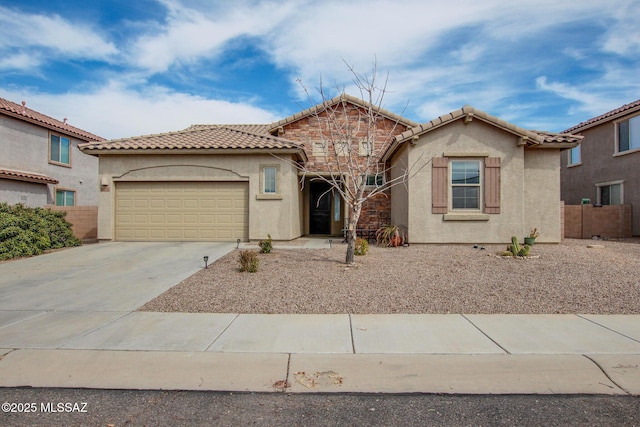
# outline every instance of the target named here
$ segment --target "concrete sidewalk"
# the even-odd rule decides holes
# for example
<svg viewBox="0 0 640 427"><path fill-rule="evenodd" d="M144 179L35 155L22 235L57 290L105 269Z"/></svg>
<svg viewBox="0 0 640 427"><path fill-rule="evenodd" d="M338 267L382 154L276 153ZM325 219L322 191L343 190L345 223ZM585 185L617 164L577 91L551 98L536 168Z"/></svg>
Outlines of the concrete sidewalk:
<svg viewBox="0 0 640 427"><path fill-rule="evenodd" d="M590 315L256 315L124 312L40 312L2 311L0 333L0 386L63 387L248 391L331 392L520 393L640 394L640 316Z"/></svg>

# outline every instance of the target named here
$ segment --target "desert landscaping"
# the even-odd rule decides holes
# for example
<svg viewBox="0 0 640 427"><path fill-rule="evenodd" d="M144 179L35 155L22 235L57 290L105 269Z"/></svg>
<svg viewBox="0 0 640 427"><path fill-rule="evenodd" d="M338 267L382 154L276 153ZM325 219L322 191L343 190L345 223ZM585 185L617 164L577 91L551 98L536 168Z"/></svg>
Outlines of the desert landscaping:
<svg viewBox="0 0 640 427"><path fill-rule="evenodd" d="M273 252L259 255L259 269L256 273L239 272L238 250L233 251L141 307L141 311L212 313L349 314L390 313L579 314L640 314L640 238L619 240L588 240L566 239L560 244L535 244L528 259L505 258L498 255L507 245L416 245L394 248L371 247L368 255L356 257L355 266L344 265L346 245L334 243L332 249L280 249L285 243L275 243Z"/></svg>

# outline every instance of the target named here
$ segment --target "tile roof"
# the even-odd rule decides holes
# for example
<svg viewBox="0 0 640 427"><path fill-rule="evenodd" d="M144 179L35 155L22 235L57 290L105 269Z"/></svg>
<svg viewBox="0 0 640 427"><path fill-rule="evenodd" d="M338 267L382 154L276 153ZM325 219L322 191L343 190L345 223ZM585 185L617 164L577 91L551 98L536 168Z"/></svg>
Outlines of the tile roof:
<svg viewBox="0 0 640 427"><path fill-rule="evenodd" d="M581 131L607 121L612 120L624 115L638 111L640 111L640 99L631 103L627 104L596 117L590 119L586 121L572 127L562 132L567 133L577 131Z"/></svg>
<svg viewBox="0 0 640 427"><path fill-rule="evenodd" d="M84 151L100 152L130 150L159 150L196 149L256 149L279 150L298 150L302 152L302 146L297 143L265 133L261 134L249 132L243 129L252 129L259 130L260 126L265 127L267 125L194 125L184 130L172 132L119 139L96 143L86 143L78 146Z"/></svg>
<svg viewBox="0 0 640 427"><path fill-rule="evenodd" d="M57 184L60 182L53 178L33 172L29 172L7 169L2 168L0 171L0 178L22 181L32 182L46 184Z"/></svg>
<svg viewBox="0 0 640 427"><path fill-rule="evenodd" d="M521 137L524 143L530 146L534 146L554 148L570 148L582 141L583 137L564 133L559 134L542 131L535 131L525 129L505 121L468 105L430 121L419 125L408 130L396 136L393 142L387 148L382 156L383 161L389 158L389 157L399 144L460 119L469 120L478 119Z"/></svg>
<svg viewBox="0 0 640 427"><path fill-rule="evenodd" d="M241 131L258 135L262 135L271 136L271 135L268 131L270 126L266 124L226 124L222 125L202 124L196 124L191 126L184 130L204 129L207 128L224 126L224 127Z"/></svg>
<svg viewBox="0 0 640 427"><path fill-rule="evenodd" d="M17 104L0 97L0 113L17 119L35 124L51 130L58 131L67 135L73 136L84 141L103 141L106 139L70 125L66 123L66 119L62 121L57 120L26 107L26 103L23 101L22 105Z"/></svg>
<svg viewBox="0 0 640 427"><path fill-rule="evenodd" d="M396 121L408 127L414 127L418 125L417 123L384 109L369 103L363 100L347 94L341 94L331 99L290 116L269 125L269 132L273 132L278 128L299 120L308 116L322 112L327 107L335 105L341 102L350 103L366 109L372 107L375 112L394 121Z"/></svg>

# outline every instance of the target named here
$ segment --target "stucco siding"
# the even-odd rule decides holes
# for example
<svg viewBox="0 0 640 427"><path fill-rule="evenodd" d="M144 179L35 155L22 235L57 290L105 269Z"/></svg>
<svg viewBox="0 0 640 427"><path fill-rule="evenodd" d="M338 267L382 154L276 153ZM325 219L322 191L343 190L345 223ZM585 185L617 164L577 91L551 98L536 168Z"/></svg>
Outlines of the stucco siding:
<svg viewBox="0 0 640 427"><path fill-rule="evenodd" d="M100 176L102 189L99 200L98 235L99 240L110 240L114 238L115 182L124 181L234 181L249 182L249 239L254 240L266 238L268 233L276 240L288 240L298 237L302 234L298 211L300 192L297 186L297 174L295 168L287 162L267 154L244 155L103 155L100 160ZM260 176L262 166L278 164L278 195L265 197L260 192Z"/></svg>
<svg viewBox="0 0 640 427"><path fill-rule="evenodd" d="M51 189L54 187L50 185L4 179L0 179L0 202L4 202L13 205L21 203L28 207L41 207L51 203L52 198Z"/></svg>
<svg viewBox="0 0 640 427"><path fill-rule="evenodd" d="M391 188L391 223L399 226L403 226L409 229L409 221L408 210L410 203L407 190L408 185L398 184ZM392 160L393 166L390 171L390 177L392 180L400 177L410 165L408 158L409 155L407 146L403 145L395 155ZM412 237L409 233L409 241L412 242Z"/></svg>
<svg viewBox="0 0 640 427"><path fill-rule="evenodd" d="M541 234L535 242L559 242L562 238L561 228L560 195L560 157L556 150L538 149L525 150L525 189L524 228L517 238L521 238L528 234L532 228L537 228Z"/></svg>
<svg viewBox="0 0 640 427"><path fill-rule="evenodd" d="M71 167L63 166L49 163L49 131L41 127L5 116L0 115L0 137L3 152L8 154L2 156L0 160L0 167L28 172L37 173L57 179L59 183L54 187L76 191L76 205L83 206L96 206L98 201L98 158L82 153L78 148L80 141L62 133L55 133L69 138L71 142ZM51 195L41 206L56 203ZM49 191L53 194L53 188Z"/></svg>
<svg viewBox="0 0 640 427"><path fill-rule="evenodd" d="M497 157L501 159L500 178L500 213L475 215L473 220L449 220L452 216L432 213L431 187L432 175L430 164L408 183L409 198L407 205L410 240L414 243L507 243L514 234L522 239L530 224L546 231L548 241L559 241L560 216L559 211L559 150L526 149L519 145L517 136L475 119L467 124L460 120L422 135L415 146L409 146L408 164L430 160L435 156L441 157L451 153L460 156L468 153L469 158ZM539 212L527 218L526 211L530 204L539 204ZM525 174L525 167L541 167L541 171L530 174ZM551 195L543 194L546 184L551 188Z"/></svg>

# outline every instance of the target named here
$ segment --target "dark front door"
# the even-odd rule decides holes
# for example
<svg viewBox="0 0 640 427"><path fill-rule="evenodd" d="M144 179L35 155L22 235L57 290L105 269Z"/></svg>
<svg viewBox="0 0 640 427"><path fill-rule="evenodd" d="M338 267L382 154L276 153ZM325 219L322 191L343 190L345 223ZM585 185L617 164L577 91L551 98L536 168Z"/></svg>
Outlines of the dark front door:
<svg viewBox="0 0 640 427"><path fill-rule="evenodd" d="M331 230L331 191L327 192L330 189L330 185L324 182L310 182L310 234L330 234Z"/></svg>

